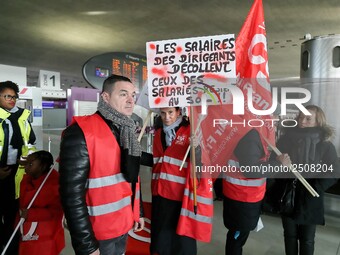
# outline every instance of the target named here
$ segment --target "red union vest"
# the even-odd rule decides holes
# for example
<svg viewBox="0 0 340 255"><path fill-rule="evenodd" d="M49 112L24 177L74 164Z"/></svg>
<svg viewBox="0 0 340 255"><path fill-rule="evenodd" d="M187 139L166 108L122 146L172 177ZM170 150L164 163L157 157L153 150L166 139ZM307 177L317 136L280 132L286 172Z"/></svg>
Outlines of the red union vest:
<svg viewBox="0 0 340 255"><path fill-rule="evenodd" d="M190 169L190 164L188 158L181 171L179 170L182 163L183 158L190 143L189 139L190 135L190 126L181 126L177 132L176 136L171 145L164 150L161 141L161 135L162 129L158 129L155 134L153 148L154 165L152 171L152 181L151 183L152 195L159 195L165 198L178 201L182 201L185 187L188 169Z"/></svg>
<svg viewBox="0 0 340 255"><path fill-rule="evenodd" d="M126 233L132 228L134 220L140 212L133 214L131 203L132 190L130 185L125 179L120 171L120 148L111 130L102 118L97 113L89 116L74 117L73 121L77 122L84 134L89 155L90 166L90 170L87 184L86 201L90 218L95 235L98 240L104 240L114 238L122 235ZM135 197L139 200L139 192Z"/></svg>
<svg viewBox="0 0 340 255"><path fill-rule="evenodd" d="M185 189L184 194L180 216L177 227L177 231L176 231L178 235L187 236L200 241L205 242L210 242L211 238L212 231L213 211L213 201L212 182L211 178L203 177L198 183L196 191L197 211L195 215L194 206L193 183L193 178L187 178L187 181Z"/></svg>
<svg viewBox="0 0 340 255"><path fill-rule="evenodd" d="M228 165L236 167L237 171L236 173L229 172L223 174L223 192L224 196L237 201L246 202L257 202L261 201L264 197L266 189L266 178L245 178L240 171L239 163L234 156L228 161Z"/></svg>

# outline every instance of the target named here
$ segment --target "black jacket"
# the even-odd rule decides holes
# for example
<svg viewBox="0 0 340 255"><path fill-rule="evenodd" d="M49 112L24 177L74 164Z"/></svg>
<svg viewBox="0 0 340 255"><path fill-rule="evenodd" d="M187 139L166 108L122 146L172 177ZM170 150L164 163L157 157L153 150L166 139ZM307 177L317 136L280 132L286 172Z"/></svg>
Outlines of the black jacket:
<svg viewBox="0 0 340 255"><path fill-rule="evenodd" d="M339 176L340 167L336 151L334 145L330 142L324 139L325 131L321 128L293 128L287 129L286 133L279 140L277 144L278 149L283 153L288 153L291 159L293 164L301 164L302 168L306 165L312 166L318 168L319 166L330 168L330 167L334 170L320 173L316 172L312 173L304 174L304 176L312 187L319 193L320 197L313 197L303 185L298 180L297 184L295 202L295 211L293 216L290 216L299 224L318 224L323 225L325 224L324 215L324 192L337 182L336 176ZM281 191L288 180L277 179L278 185L281 186Z"/></svg>
<svg viewBox="0 0 340 255"><path fill-rule="evenodd" d="M72 245L77 255L87 255L98 249L98 243L95 237L89 217L85 197L86 191L85 187L90 169L90 165L88 152L84 135L81 129L76 122L65 129L62 136L60 147L60 161L59 165L60 181L60 192L61 200L68 226L72 238ZM110 127L113 133L118 137L111 122ZM143 209L141 206L141 216L143 216Z"/></svg>

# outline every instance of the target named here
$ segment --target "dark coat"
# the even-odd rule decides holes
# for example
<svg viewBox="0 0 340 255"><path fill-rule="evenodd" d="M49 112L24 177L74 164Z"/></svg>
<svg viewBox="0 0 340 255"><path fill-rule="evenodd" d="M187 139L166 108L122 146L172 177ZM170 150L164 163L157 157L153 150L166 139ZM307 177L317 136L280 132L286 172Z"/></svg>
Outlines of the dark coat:
<svg viewBox="0 0 340 255"><path fill-rule="evenodd" d="M301 167L308 163L311 168L312 165L323 164L328 168L332 167L333 171L329 171L325 173L309 173L308 175L304 175L311 186L319 193L320 197L313 197L303 185L298 180L297 184L295 202L295 213L291 216L297 224L318 224L323 225L325 224L324 213L324 192L337 182L336 176L340 173L340 167L335 148L331 142L325 140L325 130L318 128L289 128L286 132L279 140L277 144L278 149L283 153L288 153L291 159L293 164L302 164ZM288 180L277 179L279 186L283 187Z"/></svg>

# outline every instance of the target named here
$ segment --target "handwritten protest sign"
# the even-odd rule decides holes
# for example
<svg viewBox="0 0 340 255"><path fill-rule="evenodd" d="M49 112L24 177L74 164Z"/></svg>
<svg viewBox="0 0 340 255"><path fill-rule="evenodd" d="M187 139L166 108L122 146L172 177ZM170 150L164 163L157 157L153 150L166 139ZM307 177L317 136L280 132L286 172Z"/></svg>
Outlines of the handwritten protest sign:
<svg viewBox="0 0 340 255"><path fill-rule="evenodd" d="M227 35L222 35L169 40L149 42L147 44L148 93L149 97L149 104L151 108L172 107L183 107L194 103L191 93L192 85L203 81L204 79L211 78L218 80L223 80L226 84L229 79L236 77L235 66L236 55L235 54L235 39L232 33Z"/></svg>

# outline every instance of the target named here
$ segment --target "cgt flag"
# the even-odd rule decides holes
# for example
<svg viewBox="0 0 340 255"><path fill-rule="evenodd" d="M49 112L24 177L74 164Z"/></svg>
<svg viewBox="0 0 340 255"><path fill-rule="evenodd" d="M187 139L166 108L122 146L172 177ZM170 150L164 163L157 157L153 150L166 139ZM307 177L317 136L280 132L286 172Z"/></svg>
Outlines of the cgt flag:
<svg viewBox="0 0 340 255"><path fill-rule="evenodd" d="M260 134L268 139L274 144L275 136L275 129L270 115L258 115L254 114L255 110L265 110L271 107L272 103L269 79L267 48L262 0L255 0L236 40L236 66L237 80L236 84L242 92L244 97L244 115L233 115L232 104L215 105L209 106L205 116L195 117L192 123L198 125L196 120L202 119L198 134L202 149L202 160L203 164L211 166L225 166L228 160L232 155L235 148L239 140L252 128L256 128ZM200 115L199 107L194 107L196 115ZM265 151L267 152L266 142L262 141ZM247 98L253 99L249 103ZM211 177L216 178L218 173ZM248 97L247 93L253 93Z"/></svg>
<svg viewBox="0 0 340 255"><path fill-rule="evenodd" d="M257 110L266 110L272 106L272 98L269 77L267 45L264 15L262 0L255 0L236 40L236 70L238 78L238 82L237 84L244 93L245 97L245 112L244 119L251 120L257 119L259 124L263 124L256 128L262 136L264 136L273 144L275 144L275 129L270 115L257 115L253 113L252 106ZM250 105L248 103L247 98L252 98L252 101ZM248 97L246 95L252 91L252 96Z"/></svg>

